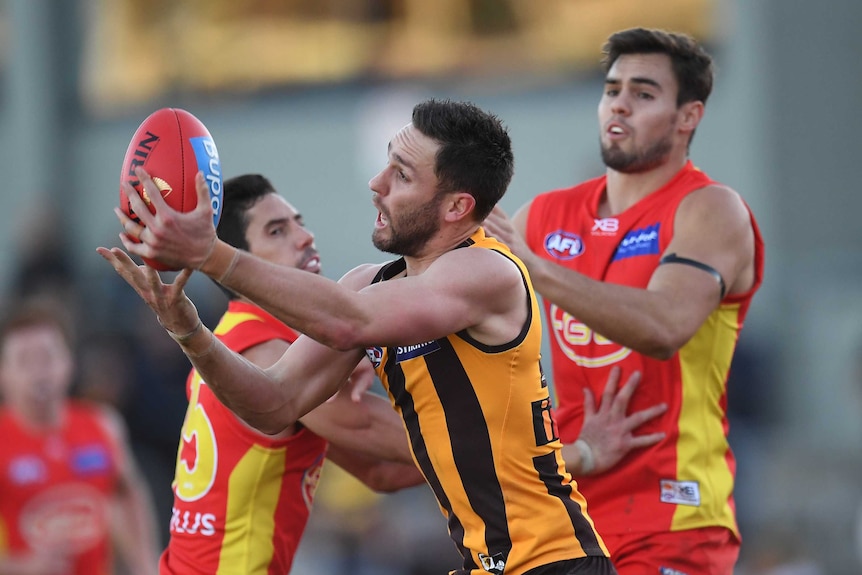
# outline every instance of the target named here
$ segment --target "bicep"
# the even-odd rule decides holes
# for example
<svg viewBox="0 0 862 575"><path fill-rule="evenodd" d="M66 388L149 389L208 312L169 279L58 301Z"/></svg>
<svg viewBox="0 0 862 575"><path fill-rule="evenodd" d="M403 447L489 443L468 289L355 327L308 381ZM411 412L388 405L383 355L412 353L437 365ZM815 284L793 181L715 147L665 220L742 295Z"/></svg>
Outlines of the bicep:
<svg viewBox="0 0 862 575"><path fill-rule="evenodd" d="M749 211L739 195L728 188L712 186L692 193L680 203L674 223L674 235L665 253L672 253L698 261L716 270L729 288L734 285L754 258L754 232Z"/></svg>
<svg viewBox="0 0 862 575"><path fill-rule="evenodd" d="M374 317L367 327L365 340L375 345L398 345L417 344L444 337L468 329L486 330L493 318L507 315L512 309L526 313L516 302L523 302L523 280L515 264L492 250L464 248L451 251L438 258L430 267L420 274L369 286L361 291L374 313Z"/></svg>
<svg viewBox="0 0 862 575"><path fill-rule="evenodd" d="M736 193L731 190L713 186L693 193L680 203L674 222L674 234L662 257L671 254L694 261L709 267L719 274L728 290L737 284L746 267L753 259L754 236L748 211ZM684 263L666 263L658 266L650 280L648 289L667 295L678 308L680 315L691 319L698 326L715 308L721 299L721 284L713 274L698 267Z"/></svg>

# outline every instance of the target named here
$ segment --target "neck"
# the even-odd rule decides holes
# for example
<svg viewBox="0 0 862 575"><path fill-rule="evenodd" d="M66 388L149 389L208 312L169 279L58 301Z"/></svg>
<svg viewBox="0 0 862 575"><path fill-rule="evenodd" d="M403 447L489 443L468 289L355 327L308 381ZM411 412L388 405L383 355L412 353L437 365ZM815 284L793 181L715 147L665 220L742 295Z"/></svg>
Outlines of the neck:
<svg viewBox="0 0 862 575"><path fill-rule="evenodd" d="M607 168L606 196L600 207L601 216L606 217L620 214L650 194L661 188L675 176L684 166L688 159L686 155L670 160L648 171L635 173L625 173Z"/></svg>
<svg viewBox="0 0 862 575"><path fill-rule="evenodd" d="M413 256L404 256L406 264L406 275L413 276L419 275L423 272L437 259L444 254L456 248L475 233L480 225L476 223L471 223L454 234L446 237L440 235L436 236L427 242L421 254Z"/></svg>
<svg viewBox="0 0 862 575"><path fill-rule="evenodd" d="M63 406L59 404L36 408L29 406L21 406L13 407L13 411L20 422L27 428L35 430L45 430L58 427L61 425L63 417Z"/></svg>

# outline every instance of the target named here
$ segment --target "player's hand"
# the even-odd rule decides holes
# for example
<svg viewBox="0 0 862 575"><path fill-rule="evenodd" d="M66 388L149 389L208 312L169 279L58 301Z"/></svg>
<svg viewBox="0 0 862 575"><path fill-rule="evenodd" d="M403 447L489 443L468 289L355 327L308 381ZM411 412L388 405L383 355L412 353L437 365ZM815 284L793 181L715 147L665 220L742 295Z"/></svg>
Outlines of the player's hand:
<svg viewBox="0 0 862 575"><path fill-rule="evenodd" d="M113 209L125 231L119 236L124 246L129 253L155 260L178 269L183 268L199 269L211 254L216 242L216 233L213 221L213 213L206 181L201 172L195 178L197 201L195 209L184 213L176 210L169 206L156 185L146 171L139 167L134 172L141 182L141 186L153 205L156 213L152 213L136 188L126 181L121 183L133 211L140 219L141 223L135 222L118 208Z"/></svg>
<svg viewBox="0 0 862 575"><path fill-rule="evenodd" d="M508 246L512 252L522 261L529 258L533 255L520 235L515 229L510 219L507 215L499 206L495 206L483 223L487 235L492 236Z"/></svg>
<svg viewBox="0 0 862 575"><path fill-rule="evenodd" d="M136 264L129 255L119 248L109 248L100 247L96 250L138 294L149 307L155 312L160 323L167 329L176 334L186 334L195 329L200 321L196 308L184 292L184 288L193 270L185 269L180 272L172 283L164 284L157 271L149 266Z"/></svg>
<svg viewBox="0 0 862 575"><path fill-rule="evenodd" d="M591 391L584 387L584 421L579 438L587 443L592 453L593 467L589 474L601 473L616 465L630 450L655 444L665 437L665 433L659 432L635 436L632 432L645 423L664 413L667 409L667 404L661 403L627 415L628 405L641 379L641 372L634 372L617 392L617 388L621 375L620 367L616 366L611 369L598 409ZM579 469L569 469L574 474L579 474Z"/></svg>
<svg viewBox="0 0 862 575"><path fill-rule="evenodd" d="M374 384L376 375L370 361L363 359L355 368L342 391L346 391L349 388L350 397L353 402L357 403L362 401L362 397Z"/></svg>

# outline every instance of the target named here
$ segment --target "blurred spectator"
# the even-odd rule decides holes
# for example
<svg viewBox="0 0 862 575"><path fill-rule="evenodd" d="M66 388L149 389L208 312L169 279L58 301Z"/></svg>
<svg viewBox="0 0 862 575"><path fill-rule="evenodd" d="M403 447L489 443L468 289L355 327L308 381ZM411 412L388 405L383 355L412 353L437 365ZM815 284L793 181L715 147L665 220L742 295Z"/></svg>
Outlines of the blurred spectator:
<svg viewBox="0 0 862 575"><path fill-rule="evenodd" d="M69 303L72 311L77 310L78 292L72 256L68 249L70 245L64 220L52 203L37 201L16 221L20 228L15 236L18 241L16 246L17 264L12 280L11 292L13 296L18 298L45 295L53 297L57 300Z"/></svg>
<svg viewBox="0 0 862 575"><path fill-rule="evenodd" d="M0 409L0 470L0 531L4 534L0 547L0 573L25 573L35 575L87 575L112 572L112 543L116 545L128 573L153 574L156 567L157 551L150 497L128 448L124 426L113 408L68 399L75 369L71 330L65 325L66 307L40 301L12 306L0 329L0 386L5 404Z"/></svg>

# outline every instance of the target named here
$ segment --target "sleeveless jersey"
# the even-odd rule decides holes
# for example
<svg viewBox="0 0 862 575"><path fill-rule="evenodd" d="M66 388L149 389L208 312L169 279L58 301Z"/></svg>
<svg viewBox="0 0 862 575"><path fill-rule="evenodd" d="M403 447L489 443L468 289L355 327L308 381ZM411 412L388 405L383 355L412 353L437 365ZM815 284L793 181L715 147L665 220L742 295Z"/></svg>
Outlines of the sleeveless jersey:
<svg viewBox="0 0 862 575"><path fill-rule="evenodd" d="M664 401L670 409L662 416L638 429L638 433L665 431L666 438L650 448L633 450L610 473L578 479L600 533L614 533L679 530L722 525L737 534L732 493L736 465L727 441L726 384L734 349L753 295L763 279L763 244L754 216L750 217L755 236L755 282L747 293L727 295L690 340L668 361L655 360L608 340L550 302L544 301L552 352L554 383L562 441L569 444L577 438L583 419L583 387L590 387L595 397L600 397L612 365L621 366L623 381L635 370L642 372L642 381L629 406L630 413ZM645 289L672 237L677 206L686 195L715 182L689 162L667 184L619 215L602 219L596 215L605 190L605 176L574 187L541 194L534 199L528 215L526 237L529 248L539 256L597 280Z"/></svg>
<svg viewBox="0 0 862 575"><path fill-rule="evenodd" d="M9 408L0 409L0 545L0 555L37 550L63 554L72 560L72 575L107 575L113 572L109 523L110 503L118 487L117 446L105 427L97 407L70 401L65 408L61 427L46 431L34 431L25 427Z"/></svg>
<svg viewBox="0 0 862 575"><path fill-rule="evenodd" d="M286 438L271 439L246 426L216 398L193 369L186 384L189 404L182 430L173 486L174 495L169 544L160 561L161 575L232 574L264 575L288 573L308 518L326 449L326 441L305 428ZM293 343L297 334L260 308L244 302L232 301L213 333L231 349L240 353L267 340L280 339Z"/></svg>
<svg viewBox="0 0 862 575"><path fill-rule="evenodd" d="M586 503L566 470L561 455L561 445L551 413L549 390L540 368L541 327L538 304L524 266L504 245L485 235L481 227L461 248L466 249L492 249L519 267L526 289L525 303L530 313L519 336L507 345L489 346L474 340L466 331L416 345L368 348L367 352L395 408L404 421L414 459L432 489L449 526L449 533L464 558L463 568L454 572L459 575L484 573L519 575L544 564L587 556L607 556L607 552L586 511ZM404 258L385 264L374 281L387 281L405 270Z"/></svg>

